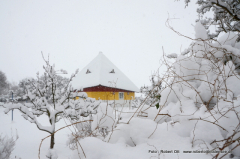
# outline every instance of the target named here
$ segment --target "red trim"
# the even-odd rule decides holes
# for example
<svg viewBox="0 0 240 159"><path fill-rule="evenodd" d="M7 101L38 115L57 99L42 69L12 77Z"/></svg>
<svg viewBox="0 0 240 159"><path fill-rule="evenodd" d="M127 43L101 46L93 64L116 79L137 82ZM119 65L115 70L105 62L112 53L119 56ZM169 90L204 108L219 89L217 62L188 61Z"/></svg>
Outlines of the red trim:
<svg viewBox="0 0 240 159"><path fill-rule="evenodd" d="M135 92L133 91L132 91L121 89L109 87L104 86L100 85L91 87L83 88L83 92Z"/></svg>

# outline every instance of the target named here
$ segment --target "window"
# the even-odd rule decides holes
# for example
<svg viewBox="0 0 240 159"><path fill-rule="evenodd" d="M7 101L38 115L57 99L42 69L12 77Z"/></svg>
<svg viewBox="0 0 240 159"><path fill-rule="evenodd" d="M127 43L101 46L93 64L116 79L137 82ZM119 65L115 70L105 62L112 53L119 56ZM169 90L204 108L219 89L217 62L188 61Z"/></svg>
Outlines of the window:
<svg viewBox="0 0 240 159"><path fill-rule="evenodd" d="M115 73L114 69L113 68L111 72L108 73Z"/></svg>
<svg viewBox="0 0 240 159"><path fill-rule="evenodd" d="M91 72L88 68L86 74L91 73Z"/></svg>
<svg viewBox="0 0 240 159"><path fill-rule="evenodd" d="M123 100L124 98L124 93L123 92L119 92L119 100Z"/></svg>

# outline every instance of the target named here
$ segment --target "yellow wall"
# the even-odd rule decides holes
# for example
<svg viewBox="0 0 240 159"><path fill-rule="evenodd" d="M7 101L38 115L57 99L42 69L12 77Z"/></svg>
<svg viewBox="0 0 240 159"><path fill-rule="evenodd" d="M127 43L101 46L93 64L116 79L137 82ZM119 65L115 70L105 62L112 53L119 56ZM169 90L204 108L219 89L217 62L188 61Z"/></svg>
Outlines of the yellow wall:
<svg viewBox="0 0 240 159"><path fill-rule="evenodd" d="M110 92L86 92L88 96L88 97L95 98L97 101L100 97L101 100L119 100L119 92L114 92L116 93ZM124 100L130 100L135 99L135 93L133 92L124 92ZM77 97L76 99L78 99Z"/></svg>

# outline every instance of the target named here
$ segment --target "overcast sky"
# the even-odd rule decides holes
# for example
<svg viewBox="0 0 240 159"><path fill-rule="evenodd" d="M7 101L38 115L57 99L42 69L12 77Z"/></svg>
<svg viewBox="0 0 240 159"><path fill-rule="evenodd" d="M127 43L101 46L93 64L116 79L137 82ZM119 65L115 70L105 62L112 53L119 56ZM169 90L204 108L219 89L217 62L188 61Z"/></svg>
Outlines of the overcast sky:
<svg viewBox="0 0 240 159"><path fill-rule="evenodd" d="M78 68L82 69L97 56L100 51L139 87L145 84L149 84L149 76L158 69L163 47L166 53L178 53L189 45L190 41L185 38L181 37L166 27L165 23L168 17L177 18L171 22L172 26L180 32L188 36L194 37L194 30L193 26L197 17L196 6L192 3L189 7L185 8L184 0L179 1L171 0L49 0L0 0L0 70L4 72L10 82L17 82L26 77L35 77L37 72L43 73L42 67L44 63L42 59L41 50L46 58L49 54L51 63L55 63L56 68L68 70L69 76Z"/></svg>

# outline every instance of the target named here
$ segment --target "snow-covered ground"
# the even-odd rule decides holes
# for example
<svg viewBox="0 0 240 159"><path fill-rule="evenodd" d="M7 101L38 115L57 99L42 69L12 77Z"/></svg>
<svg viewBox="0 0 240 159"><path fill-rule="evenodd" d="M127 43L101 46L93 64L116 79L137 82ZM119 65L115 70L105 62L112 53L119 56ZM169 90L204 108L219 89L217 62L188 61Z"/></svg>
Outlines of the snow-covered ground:
<svg viewBox="0 0 240 159"><path fill-rule="evenodd" d="M13 157L17 156L22 158L23 159L34 159L38 158L38 153L39 147L41 140L42 139L49 135L49 133L41 131L37 128L35 124L32 124L28 121L24 119L19 111L20 110L14 110L13 115L14 113L14 118L12 123L12 112L7 113L9 114L4 114L4 108L0 107L0 132L3 136L8 135L6 136L10 137L12 133L14 137L15 136L17 131L19 138L16 142L15 148L13 152L12 153L12 157ZM71 151L66 144L66 143L68 136L71 132L68 128L66 128L56 133L55 138L55 147L59 157L59 159L66 159L70 158L72 149ZM48 138L43 141L41 148L41 158L46 159L45 155L47 154L48 149L50 145L50 138ZM62 119L60 122L55 125L57 129L61 127L66 126L65 122ZM47 118L41 117L40 122L44 124L48 124Z"/></svg>
<svg viewBox="0 0 240 159"><path fill-rule="evenodd" d="M122 120L116 125L116 128L105 138L87 137L80 140L80 142L87 157L87 159L139 159L160 158L173 159L177 158L182 159L190 159L194 158L205 159L209 159L213 157L212 155L202 152L193 153L193 151L201 151L208 150L201 147L192 147L191 138L191 132L187 126L176 123L173 127L170 122L165 122L158 124L152 120L153 113L156 112L156 108L150 108L147 112L149 113L147 118L145 117L136 117L132 118L129 124L126 124L132 115L134 113L121 113ZM19 136L14 150L11 157L18 156L24 159L29 159L38 158L38 151L41 140L49 134L47 133L39 131L35 125L30 123L23 118L18 110L14 110L14 122L11 121L11 113L7 114L7 115L3 113L4 108L0 108L0 133L9 136L17 131ZM68 128L66 128L56 133L55 140L55 148L58 154L58 159L75 159L84 158L83 153L79 147L79 151L71 151L66 144L68 136L71 132ZM41 149L41 158L45 158L49 145L49 139L46 139L43 143ZM108 116L113 117L114 119L115 113L109 106ZM57 125L57 129L66 125L62 119ZM105 126L112 123L107 121L111 118L104 118L103 122ZM133 112L137 109L128 110L128 108L124 108L123 112ZM40 121L46 124L48 123L47 118L41 118ZM101 104L99 108L105 110L105 104ZM223 158L228 159L230 154ZM211 145L207 145L210 149L211 149ZM207 132L211 134L211 130ZM183 152L185 151L191 152L192 153ZM94 119L96 119L95 115Z"/></svg>
<svg viewBox="0 0 240 159"><path fill-rule="evenodd" d="M177 158L182 159L190 159L194 158L205 159L211 159L215 153L209 154L205 152L214 148L206 142L207 145L201 144L192 146L192 137L193 137L191 129L193 125L186 126L188 125L182 125L178 123L168 122L164 122L158 125L152 118L157 112L156 108L152 107L145 112L148 112L148 117L133 117L129 123L130 124L126 124L129 120L133 114L136 109L129 110L127 107L122 110L127 113L121 113L122 120L118 123L114 129L106 138L102 139L97 138L93 137L88 137L80 140L81 144L88 159L144 159L157 158L173 159ZM110 108L108 108L107 116L103 118L102 122L103 124L100 123L99 126L111 126L111 122L115 111ZM214 137L211 135L221 135L219 134L213 134L217 131L210 129L203 134L204 135ZM77 151L74 151L73 159L78 159L79 157ZM105 110L106 107L104 105L100 105L98 111L101 112L100 109ZM223 158L225 159L229 159L230 153ZM81 158L84 158L84 154L80 151ZM199 133L197 129L195 134ZM148 107L144 106L143 110ZM113 114L109 113L109 112L113 111ZM100 118L95 116L95 119ZM203 123L200 123L204 125L207 123ZM94 122L93 124L93 130L94 128ZM211 128L211 124L210 127L206 127ZM221 153L222 155L225 153Z"/></svg>

